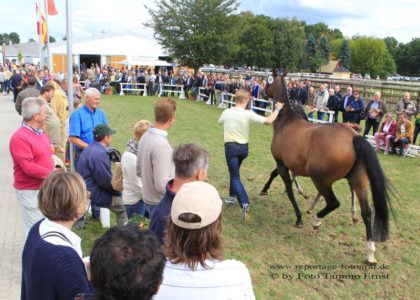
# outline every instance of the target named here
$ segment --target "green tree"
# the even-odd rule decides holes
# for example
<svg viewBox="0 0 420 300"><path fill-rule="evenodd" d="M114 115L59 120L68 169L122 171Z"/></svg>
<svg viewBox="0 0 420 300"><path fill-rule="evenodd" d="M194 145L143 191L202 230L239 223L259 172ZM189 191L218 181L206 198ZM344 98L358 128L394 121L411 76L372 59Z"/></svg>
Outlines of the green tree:
<svg viewBox="0 0 420 300"><path fill-rule="evenodd" d="M18 56L17 57L19 62L22 62L23 58L23 56L20 50L18 52Z"/></svg>
<svg viewBox="0 0 420 300"><path fill-rule="evenodd" d="M303 25L295 17L291 20L285 19L278 19L274 20L274 25L273 29L274 37L274 55L273 62L276 67L285 70L296 71L300 70L305 53L305 45L306 39Z"/></svg>
<svg viewBox="0 0 420 300"><path fill-rule="evenodd" d="M308 36L305 48L306 54L311 57L315 56L316 51L317 49L316 45L316 41L312 33L311 32Z"/></svg>
<svg viewBox="0 0 420 300"><path fill-rule="evenodd" d="M348 69L350 69L351 53L349 44L347 40L344 40L341 45L339 55L340 62L342 66Z"/></svg>
<svg viewBox="0 0 420 300"><path fill-rule="evenodd" d="M28 39L28 42L34 42L36 41L32 38Z"/></svg>
<svg viewBox="0 0 420 300"><path fill-rule="evenodd" d="M330 41L336 39L343 38L343 34L340 30L336 28L332 29L328 28L328 25L322 22L318 22L318 23L310 25L308 25L304 22L301 23L305 26L305 32L308 37L310 33L311 34L312 34L316 40L320 39L322 35L325 35Z"/></svg>
<svg viewBox="0 0 420 300"><path fill-rule="evenodd" d="M50 34L49 39L49 43L52 43L56 42L56 39L52 36Z"/></svg>
<svg viewBox="0 0 420 300"><path fill-rule="evenodd" d="M271 31L267 27L260 23L254 23L247 28L242 35L239 40L241 47L239 53L239 55L246 66L266 67L272 65L273 47L273 37Z"/></svg>
<svg viewBox="0 0 420 300"><path fill-rule="evenodd" d="M383 58L387 49L384 40L370 37L360 37L353 41L351 45L350 54L351 55L350 68L353 72L373 75L379 73L380 67L383 61Z"/></svg>
<svg viewBox="0 0 420 300"><path fill-rule="evenodd" d="M339 39L331 40L329 41L330 51L330 58L333 60L338 60L339 58L340 49L342 44L344 40L345 39L340 38Z"/></svg>
<svg viewBox="0 0 420 300"><path fill-rule="evenodd" d="M13 44L18 44L20 43L20 39L19 35L15 32L11 32L9 35L10 42Z"/></svg>
<svg viewBox="0 0 420 300"><path fill-rule="evenodd" d="M382 58L379 65L378 72L377 74L372 74L374 79L379 74L380 78L385 79L390 75L394 74L396 71L396 65L393 57L387 50L382 57Z"/></svg>
<svg viewBox="0 0 420 300"><path fill-rule="evenodd" d="M318 72L318 71L322 65L323 61L322 55L321 51L317 50L315 54L315 56L310 59L310 69L312 73L314 73Z"/></svg>
<svg viewBox="0 0 420 300"><path fill-rule="evenodd" d="M420 76L420 38L415 38L410 42L406 44L399 44L395 52L395 60L397 65L397 69L400 74L408 75L413 76Z"/></svg>
<svg viewBox="0 0 420 300"><path fill-rule="evenodd" d="M398 41L393 37L387 37L383 39L386 45L388 51L393 57L395 53L398 46Z"/></svg>
<svg viewBox="0 0 420 300"><path fill-rule="evenodd" d="M329 62L330 50L328 40L326 36L324 35L320 38L319 49L321 53L321 57L323 61L323 64L328 64Z"/></svg>
<svg viewBox="0 0 420 300"><path fill-rule="evenodd" d="M9 35L6 33L2 33L4 34L0 34L0 44L2 45L4 44L9 45L10 41Z"/></svg>
<svg viewBox="0 0 420 300"><path fill-rule="evenodd" d="M161 0L156 3L156 9L146 7L151 16L152 21L146 25L154 30L154 36L168 53L172 57L179 60L184 65L194 68L195 73L204 63L212 63L219 64L224 60L224 56L231 45L230 36L229 34L234 25L234 17L238 5L236 0Z"/></svg>

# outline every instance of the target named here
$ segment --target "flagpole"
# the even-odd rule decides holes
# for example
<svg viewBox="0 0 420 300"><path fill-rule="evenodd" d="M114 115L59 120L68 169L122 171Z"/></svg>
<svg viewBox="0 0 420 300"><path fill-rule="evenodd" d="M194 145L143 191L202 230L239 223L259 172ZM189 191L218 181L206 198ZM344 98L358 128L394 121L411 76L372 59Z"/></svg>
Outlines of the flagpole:
<svg viewBox="0 0 420 300"><path fill-rule="evenodd" d="M72 31L71 8L71 0L66 0L66 20L67 54L67 73L68 91L69 115L73 114L74 109L73 92L73 77L72 44ZM72 144L70 144L70 161L71 171L73 172L75 171L74 162L74 149Z"/></svg>
<svg viewBox="0 0 420 300"><path fill-rule="evenodd" d="M49 33L48 16L48 7L47 0L44 0L44 4L46 15L47 33L46 41L47 55L47 63L50 74L54 71L51 68L50 54L49 43Z"/></svg>

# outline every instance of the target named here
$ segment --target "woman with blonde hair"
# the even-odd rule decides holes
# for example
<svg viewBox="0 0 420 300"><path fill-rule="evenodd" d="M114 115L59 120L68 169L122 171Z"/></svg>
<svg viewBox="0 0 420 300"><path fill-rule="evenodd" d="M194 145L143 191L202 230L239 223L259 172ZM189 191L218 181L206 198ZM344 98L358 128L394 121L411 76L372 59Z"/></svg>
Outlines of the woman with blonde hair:
<svg viewBox="0 0 420 300"><path fill-rule="evenodd" d="M22 256L22 299L73 299L79 292L88 292L89 288L85 265L82 260L81 239L71 229L75 221L84 215L87 205L88 194L85 183L79 174L58 170L53 172L46 178L41 187L38 196L38 206L45 218L34 224L30 231L25 244Z"/></svg>
<svg viewBox="0 0 420 300"><path fill-rule="evenodd" d="M126 145L126 149L122 156L121 164L123 175L123 199L127 214L128 220L134 214L144 215L145 213L144 204L142 200L142 183L141 178L136 175L136 167L138 148L139 142L142 136L153 124L147 120L141 120L134 125L134 138L130 139Z"/></svg>

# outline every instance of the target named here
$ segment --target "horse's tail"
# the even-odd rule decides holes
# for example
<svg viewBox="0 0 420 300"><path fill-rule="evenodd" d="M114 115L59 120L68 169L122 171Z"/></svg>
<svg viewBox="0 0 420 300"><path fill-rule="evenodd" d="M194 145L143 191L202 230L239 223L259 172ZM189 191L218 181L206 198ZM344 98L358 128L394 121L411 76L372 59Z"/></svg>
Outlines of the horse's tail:
<svg viewBox="0 0 420 300"><path fill-rule="evenodd" d="M388 204L393 214L389 193L392 192L390 184L388 180L383 172L376 154L372 147L362 136L356 135L353 139L354 148L356 153L356 160L363 164L367 173L370 182L371 190L375 212L373 231L374 240L380 242L386 241L389 237L389 227Z"/></svg>

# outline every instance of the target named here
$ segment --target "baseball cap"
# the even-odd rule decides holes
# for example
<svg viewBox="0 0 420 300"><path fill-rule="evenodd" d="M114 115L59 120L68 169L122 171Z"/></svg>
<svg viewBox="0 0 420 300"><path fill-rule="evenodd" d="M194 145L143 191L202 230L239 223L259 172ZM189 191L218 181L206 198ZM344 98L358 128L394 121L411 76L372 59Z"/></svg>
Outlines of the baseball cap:
<svg viewBox="0 0 420 300"><path fill-rule="evenodd" d="M109 128L108 125L104 124L97 124L93 130L93 133L95 138L103 137L109 134L113 134L117 132L115 131L117 130Z"/></svg>
<svg viewBox="0 0 420 300"><path fill-rule="evenodd" d="M171 211L171 218L174 224L182 228L189 229L200 229L211 224L217 220L222 210L222 201L217 190L210 184L200 181L195 181L183 184L173 200ZM200 222L191 223L179 220L179 216L184 213L192 213L197 215L201 218Z"/></svg>

